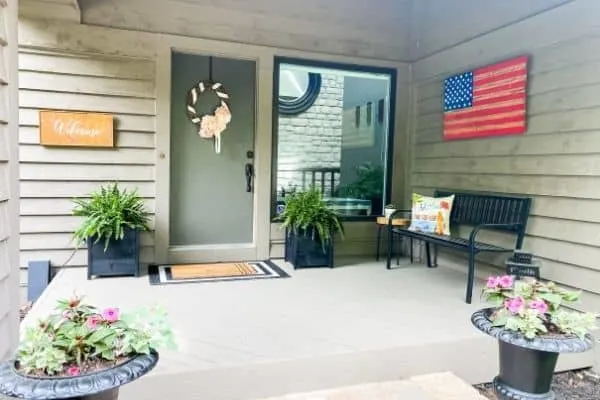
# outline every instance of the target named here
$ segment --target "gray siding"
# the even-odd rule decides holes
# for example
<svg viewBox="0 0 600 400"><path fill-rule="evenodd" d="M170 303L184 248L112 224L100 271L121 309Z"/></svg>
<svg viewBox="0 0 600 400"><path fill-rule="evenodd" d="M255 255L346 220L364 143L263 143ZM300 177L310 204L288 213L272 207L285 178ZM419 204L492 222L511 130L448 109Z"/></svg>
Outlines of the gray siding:
<svg viewBox="0 0 600 400"><path fill-rule="evenodd" d="M18 233L16 229L18 222L17 214L18 206L18 161L16 118L17 102L16 46L17 36L17 0L0 1L0 95L2 99L0 103L0 361L5 360L11 353L18 337L18 308L19 304L18 287L18 271L17 262Z"/></svg>
<svg viewBox="0 0 600 400"><path fill-rule="evenodd" d="M283 1L279 0L230 0L208 1L160 0L81 0L82 22L89 24L213 39L332 54L339 54L393 60L406 60L408 56L409 10L409 0L377 0L373 2L346 0L342 3L328 0ZM168 13L156 12L161 9L169 9Z"/></svg>
<svg viewBox="0 0 600 400"><path fill-rule="evenodd" d="M118 180L125 187L132 189L137 188L146 201L150 211L154 212L155 118L154 61L150 58L115 56L76 51L68 46L50 43L40 50L39 45L27 44L27 35L22 35L19 57L20 121L19 136L21 159L20 183L21 193L20 221L21 241L20 266L22 270L21 283L26 284L26 264L31 260L50 260L54 267L63 266L76 248L70 237L81 219L72 215L72 198L85 196L107 181ZM39 124L38 111L49 109L114 113L116 124L116 149L79 149L47 148L39 145ZM152 232L142 235L142 262L152 262L154 239ZM80 248L66 266L84 266L86 262L86 248ZM86 39L80 36L79 43L85 45ZM95 39L88 36L90 44Z"/></svg>
<svg viewBox="0 0 600 400"><path fill-rule="evenodd" d="M42 18L67 21L79 22L81 17L78 2L78 0L20 0L19 9L19 14L21 17L36 18Z"/></svg>
<svg viewBox="0 0 600 400"><path fill-rule="evenodd" d="M533 196L534 200L525 246L544 260L543 276L569 286L584 289L584 308L600 312L600 269L596 261L600 256L600 89L600 40L593 16L600 14L600 1L578 0L529 18L443 51L414 64L412 152L411 185L414 191L429 193L435 188L444 188L524 194ZM443 78L467 69L525 53L531 54L527 133L522 136L442 142L441 86ZM505 238L490 236L490 240L505 242ZM488 260L495 264L502 263L500 259ZM563 21L578 21L566 26Z"/></svg>

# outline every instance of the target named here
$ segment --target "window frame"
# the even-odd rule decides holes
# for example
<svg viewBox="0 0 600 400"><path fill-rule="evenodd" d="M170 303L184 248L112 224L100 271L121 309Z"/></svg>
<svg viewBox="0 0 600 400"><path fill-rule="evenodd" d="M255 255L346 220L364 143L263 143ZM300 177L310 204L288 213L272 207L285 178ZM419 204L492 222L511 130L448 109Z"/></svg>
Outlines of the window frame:
<svg viewBox="0 0 600 400"><path fill-rule="evenodd" d="M273 78L272 121L271 171L271 193L270 218L271 222L276 222L277 212L277 180L278 158L279 108L279 81L281 64L291 64L308 67L325 68L349 71L390 75L390 95L388 118L388 130L386 140L386 155L384 185L384 205L390 204L393 184L394 145L396 122L397 69L393 68L372 66L357 64L343 63L309 59L280 56L274 56ZM377 215L368 216L341 216L343 221L376 221Z"/></svg>

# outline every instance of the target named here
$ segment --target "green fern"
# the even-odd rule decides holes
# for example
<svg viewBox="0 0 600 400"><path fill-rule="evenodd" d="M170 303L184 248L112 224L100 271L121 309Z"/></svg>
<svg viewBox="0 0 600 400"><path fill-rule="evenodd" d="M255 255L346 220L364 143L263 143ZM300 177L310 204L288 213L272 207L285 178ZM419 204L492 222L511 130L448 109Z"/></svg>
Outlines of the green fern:
<svg viewBox="0 0 600 400"><path fill-rule="evenodd" d="M105 186L101 186L99 190L92 193L89 199L74 199L75 207L73 211L73 215L85 217L82 223L74 233L74 238L79 244L90 238L95 239L94 243L105 240L105 252L111 240L122 240L127 229L148 230L149 215L145 208L144 202L137 192L119 188L116 182Z"/></svg>
<svg viewBox="0 0 600 400"><path fill-rule="evenodd" d="M314 187L310 187L307 191L296 193L286 196L285 201L285 210L278 216L277 220L282 222L282 226L297 234L301 232L312 234L314 239L315 233L320 238L324 251L326 242L332 239L332 234L339 233L343 239L344 229L340 216L335 210L331 209L323 199L322 194Z"/></svg>

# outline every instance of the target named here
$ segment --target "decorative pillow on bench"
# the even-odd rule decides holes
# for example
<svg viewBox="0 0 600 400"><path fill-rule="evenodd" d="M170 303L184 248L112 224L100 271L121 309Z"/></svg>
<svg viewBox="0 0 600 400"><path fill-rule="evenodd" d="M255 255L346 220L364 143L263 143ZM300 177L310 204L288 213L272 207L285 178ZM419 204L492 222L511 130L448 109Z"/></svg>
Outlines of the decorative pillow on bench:
<svg viewBox="0 0 600 400"><path fill-rule="evenodd" d="M450 216L455 195L439 198L424 196L413 192L412 199L412 218L409 230L426 233L433 233L441 235L450 235Z"/></svg>

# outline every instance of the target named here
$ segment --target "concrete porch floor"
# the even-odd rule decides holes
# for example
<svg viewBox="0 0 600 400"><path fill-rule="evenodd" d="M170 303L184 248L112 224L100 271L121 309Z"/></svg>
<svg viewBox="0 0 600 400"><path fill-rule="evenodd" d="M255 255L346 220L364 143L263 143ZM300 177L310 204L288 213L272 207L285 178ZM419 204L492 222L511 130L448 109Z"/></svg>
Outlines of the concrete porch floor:
<svg viewBox="0 0 600 400"><path fill-rule="evenodd" d="M475 330L470 323L470 314L483 306L476 301L471 305L464 304L465 274L443 266L433 269L404 261L395 270L386 270L383 262L362 262L350 259L334 269L293 270L287 265L280 263L293 277L286 279L150 286L147 277L97 279L88 282L85 269L65 269L60 272L32 309L24 324L30 323L51 310L57 299L71 296L74 292L85 295L88 301L99 306L117 306L126 311L145 305L162 304L169 311L179 348L175 351L163 351L158 367L146 377L123 388L121 398L144 400L165 399L253 399L377 382L393 381L423 374L450 371L471 384L490 381L498 370L496 342ZM560 369L592 366L593 354L561 356Z"/></svg>

